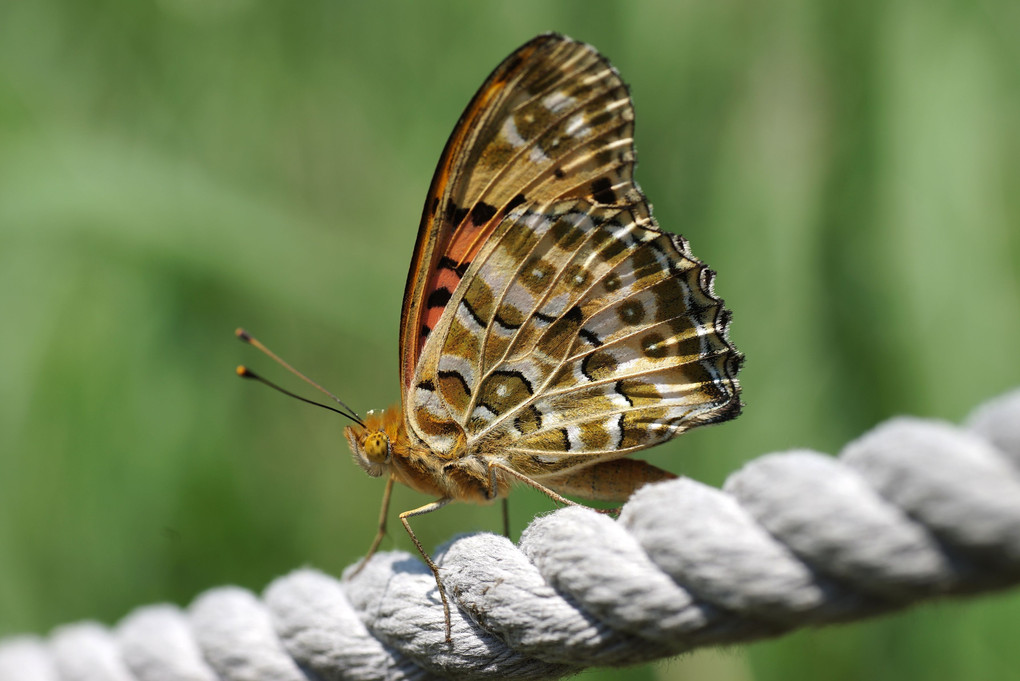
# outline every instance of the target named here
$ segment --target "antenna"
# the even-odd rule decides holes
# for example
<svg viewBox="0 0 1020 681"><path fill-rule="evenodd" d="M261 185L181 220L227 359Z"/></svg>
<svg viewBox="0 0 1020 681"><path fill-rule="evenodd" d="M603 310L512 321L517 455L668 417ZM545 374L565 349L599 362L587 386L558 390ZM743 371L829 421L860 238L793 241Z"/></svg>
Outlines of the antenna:
<svg viewBox="0 0 1020 681"><path fill-rule="evenodd" d="M348 418L365 428L364 423L359 419L339 409L306 398L289 391L253 372L243 365L239 365L236 370L237 375L243 378L253 379L266 385L286 395L306 403L321 407L339 414Z"/></svg>
<svg viewBox="0 0 1020 681"><path fill-rule="evenodd" d="M305 402L329 409L343 415L364 427L364 424L355 411L343 402L335 395L294 368L242 328L238 328L235 332L236 337L258 349L296 376L326 395L346 410L345 412L302 397L284 389L254 373L243 366L237 367L237 373L240 377L253 379L263 383L285 394Z"/></svg>

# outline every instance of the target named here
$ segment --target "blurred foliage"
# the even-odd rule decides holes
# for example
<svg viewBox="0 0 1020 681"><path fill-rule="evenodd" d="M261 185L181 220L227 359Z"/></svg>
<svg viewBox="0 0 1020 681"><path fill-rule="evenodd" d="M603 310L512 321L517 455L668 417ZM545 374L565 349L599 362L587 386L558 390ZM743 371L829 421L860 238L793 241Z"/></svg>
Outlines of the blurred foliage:
<svg viewBox="0 0 1020 681"><path fill-rule="evenodd" d="M882 419L901 412L959 421L976 404L1020 383L1020 41L1020 5L1012 1L752 2L274 3L257 0L5 1L0 10L0 634L37 631L85 617L112 623L135 607L158 600L186 604L203 589L227 582L258 590L280 574L307 563L337 575L369 545L382 486L351 465L337 418L235 379L232 367L242 361L286 382L282 372L231 337L241 323L361 411L397 401L397 314L421 205L444 139L474 90L508 52L540 31L557 30L590 42L611 58L631 85L638 113L638 175L664 227L687 235L696 253L719 271L717 288L735 312L734 339L747 356L744 415L735 422L693 433L649 453L656 463L716 485L748 458L772 450L807 446L830 452ZM721 654L712 650L636 670L590 672L582 678L941 679L1005 677L1020 665L1013 634L1020 623L1020 594L933 605L866 624L807 632ZM498 508L464 508L419 519L424 545L432 547L458 532L499 529ZM512 499L515 531L550 504L527 490ZM383 548L412 549L397 527ZM423 499L401 489L394 507L409 508Z"/></svg>

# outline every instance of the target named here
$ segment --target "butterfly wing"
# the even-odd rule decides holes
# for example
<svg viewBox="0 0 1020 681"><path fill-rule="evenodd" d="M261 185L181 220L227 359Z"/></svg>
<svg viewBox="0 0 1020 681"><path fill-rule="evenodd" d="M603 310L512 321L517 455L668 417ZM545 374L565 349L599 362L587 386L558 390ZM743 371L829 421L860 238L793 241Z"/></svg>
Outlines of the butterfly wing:
<svg viewBox="0 0 1020 681"><path fill-rule="evenodd" d="M443 152L427 198L406 286L401 321L401 387L407 394L421 351L461 279L481 248L508 211L521 204L584 194L595 179L605 195L628 186L633 157L629 141L633 117L626 88L607 61L589 46L552 33L534 38L505 59L485 81L459 120Z"/></svg>
<svg viewBox="0 0 1020 681"><path fill-rule="evenodd" d="M741 357L725 336L729 315L712 291L712 272L692 256L683 238L657 230L645 199L633 181L633 112L626 88L613 68L591 47L557 36L542 36L519 50L497 69L469 107L448 146L436 177L437 215L421 231L414 267L417 301L405 301L405 317L424 320L417 340L408 337L416 327L404 327L405 422L434 452L494 452L517 470L535 478L558 474L656 444L691 427L732 417L740 408L737 375ZM462 130L465 120L479 121L482 129Z"/></svg>
<svg viewBox="0 0 1020 681"><path fill-rule="evenodd" d="M515 469L536 479L619 456L665 441L692 427L733 417L740 409L737 373L742 358L726 338L729 314L712 291L712 272L692 256L684 239L657 230L643 201L628 205L606 205L580 198L542 205L517 207L503 220L468 271L422 355L415 386L419 400L411 419L427 441L503 456Z"/></svg>

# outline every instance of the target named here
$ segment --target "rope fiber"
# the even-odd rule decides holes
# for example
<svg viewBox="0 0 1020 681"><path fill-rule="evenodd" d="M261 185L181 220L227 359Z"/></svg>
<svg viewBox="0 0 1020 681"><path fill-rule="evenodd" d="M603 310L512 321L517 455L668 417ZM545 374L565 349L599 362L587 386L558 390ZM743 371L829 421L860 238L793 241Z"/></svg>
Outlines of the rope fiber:
<svg viewBox="0 0 1020 681"><path fill-rule="evenodd" d="M1007 588L1020 582L1020 393L1020 389L977 408L965 427L912 418L891 419L846 446L838 458L806 450L762 455L731 475L721 490L683 478L643 487L624 506L618 521L579 506L565 508L534 519L517 545L498 535L479 533L457 538L435 555L452 601L452 644L445 643L443 611L431 572L418 558L403 552L378 553L359 575L340 581L312 569L300 569L271 583L261 597L233 586L208 590L185 609L163 604L139 608L111 629L90 621L59 627L46 638L23 636L0 641L0 681L309 681L457 678L543 679L567 676L585 667L635 664L706 646L754 641L804 627L859 619L901 609L927 599Z"/></svg>

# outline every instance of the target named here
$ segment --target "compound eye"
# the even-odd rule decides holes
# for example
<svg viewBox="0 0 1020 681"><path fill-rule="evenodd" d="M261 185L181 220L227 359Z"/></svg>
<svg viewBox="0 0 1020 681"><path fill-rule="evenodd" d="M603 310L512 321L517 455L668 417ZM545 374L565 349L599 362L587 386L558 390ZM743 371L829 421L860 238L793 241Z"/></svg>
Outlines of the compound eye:
<svg viewBox="0 0 1020 681"><path fill-rule="evenodd" d="M387 436L382 431L376 431L369 434L366 438L363 445L363 450L367 458L374 463L385 463L389 458L389 441Z"/></svg>

